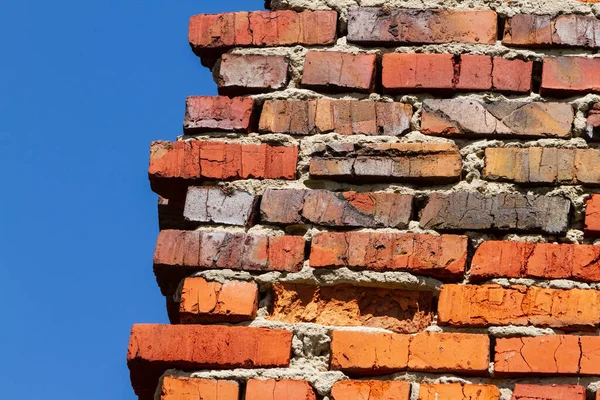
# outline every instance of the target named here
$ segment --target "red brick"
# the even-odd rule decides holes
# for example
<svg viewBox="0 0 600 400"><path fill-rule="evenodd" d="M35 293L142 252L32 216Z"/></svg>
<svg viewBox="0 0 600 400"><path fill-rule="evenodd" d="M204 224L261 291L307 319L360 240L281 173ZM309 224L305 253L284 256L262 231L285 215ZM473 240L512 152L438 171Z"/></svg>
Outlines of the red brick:
<svg viewBox="0 0 600 400"><path fill-rule="evenodd" d="M422 331L431 325L433 317L432 306L433 296L431 291L403 290L397 290L346 285L319 286L284 283L273 283L272 296L272 308L268 319L291 324L303 322L329 326L362 326L386 329L398 333L414 333Z"/></svg>
<svg viewBox="0 0 600 400"><path fill-rule="evenodd" d="M584 231L586 235L595 236L600 235L600 195L592 195L586 203L585 218L585 224Z"/></svg>
<svg viewBox="0 0 600 400"><path fill-rule="evenodd" d="M188 35L190 44L197 53L207 49L224 49L239 46L254 46L258 47L273 46L284 46L300 44L307 45L329 45L335 42L337 26L337 11L307 11L299 13L292 11L284 11L264 12L260 11L252 12L241 12L210 15L206 14L195 15L190 18Z"/></svg>
<svg viewBox="0 0 600 400"><path fill-rule="evenodd" d="M423 332L413 337L410 343L408 369L414 371L453 373L473 375L488 375L490 341L488 335L455 333L441 333Z"/></svg>
<svg viewBox="0 0 600 400"><path fill-rule="evenodd" d="M258 288L256 282L228 281L223 284L216 282L209 282L201 277L191 277L185 279L182 289L179 313L181 322L186 323L240 322L255 319L258 303Z"/></svg>
<svg viewBox="0 0 600 400"><path fill-rule="evenodd" d="M235 381L178 377L166 376L162 380L161 396L159 400L196 400L200 399L207 400L239 400L239 384Z"/></svg>
<svg viewBox="0 0 600 400"><path fill-rule="evenodd" d="M454 66L453 55L449 54L426 54L404 53L390 53L383 56L382 67L382 82L384 91L389 93L405 91L421 91L430 89L437 90L452 90L454 87Z"/></svg>
<svg viewBox="0 0 600 400"><path fill-rule="evenodd" d="M529 325L559 328L573 330L594 330L600 322L600 292L595 290L574 289L563 290L535 287L513 286L506 288L494 284L490 285L442 285L438 306L438 317L440 325L449 325L459 327L473 327L499 325Z"/></svg>
<svg viewBox="0 0 600 400"><path fill-rule="evenodd" d="M374 91L376 56L375 54L356 54L337 52L325 52L309 51L306 55L302 80L302 86L309 88L314 88L327 91L347 91L370 92Z"/></svg>
<svg viewBox="0 0 600 400"><path fill-rule="evenodd" d="M455 383L445 384L426 384L422 383L420 387L418 400L500 400L500 391L496 386L490 385L466 384Z"/></svg>
<svg viewBox="0 0 600 400"><path fill-rule="evenodd" d="M333 330L331 337L331 358L330 369L343 371L348 374L355 375L380 375L405 370L408 364L409 344L412 336L398 334L352 331L343 331Z"/></svg>
<svg viewBox="0 0 600 400"><path fill-rule="evenodd" d="M472 43L495 44L497 37L497 16L494 11L484 10L405 9L396 8L350 8L348 18L348 42L394 46L398 43L407 43L416 44L457 42Z"/></svg>
<svg viewBox="0 0 600 400"><path fill-rule="evenodd" d="M226 94L233 95L251 93L258 93L284 89L287 87L288 79L289 63L285 56L262 55L248 55L224 54L219 65L218 72L216 79L220 94Z"/></svg>
<svg viewBox="0 0 600 400"><path fill-rule="evenodd" d="M409 400L410 390L411 386L409 382L399 381L388 381L374 380L370 381L356 380L347 380L345 381L339 381L334 384L331 391L332 400L351 400L355 399L368 400Z"/></svg>
<svg viewBox="0 0 600 400"><path fill-rule="evenodd" d="M547 386L524 384L516 384L511 400L586 400L586 391L585 387L576 385L545 385Z"/></svg>
<svg viewBox="0 0 600 400"><path fill-rule="evenodd" d="M568 279L592 282L600 281L600 246L588 245L537 243L504 241L485 241L477 249L471 263L470 279L474 281L505 277L510 278Z"/></svg>
<svg viewBox="0 0 600 400"><path fill-rule="evenodd" d="M475 91L480 90L492 90L492 59L490 56L480 55L460 55L460 73L454 88L461 90L471 90Z"/></svg>
<svg viewBox="0 0 600 400"><path fill-rule="evenodd" d="M322 267L333 268L347 267L353 269L365 269L377 271L393 270L408 271L416 274L456 280L464 278L468 240L466 236L448 235L437 236L420 234L386 233L376 232L349 232L345 233L321 232L313 236L311 245L310 266L316 268Z"/></svg>
<svg viewBox="0 0 600 400"><path fill-rule="evenodd" d="M252 379L247 382L245 400L316 400L316 396L313 389L308 382L296 380L275 380L271 379L267 380Z"/></svg>
<svg viewBox="0 0 600 400"><path fill-rule="evenodd" d="M304 238L300 236L264 236L241 233L233 233L222 231L187 231L165 230L159 233L154 256L154 271L157 277L157 281L164 295L173 294L181 279L199 270L206 269L226 269L256 271L281 271L296 272L302 268L304 259Z"/></svg>
<svg viewBox="0 0 600 400"><path fill-rule="evenodd" d="M231 98L223 96L191 96L186 98L186 109L184 123L184 133L189 134L212 131L249 132L251 129L252 114L254 109L254 100L250 98L235 97Z"/></svg>
<svg viewBox="0 0 600 400"><path fill-rule="evenodd" d="M504 92L527 93L531 90L532 80L533 62L529 61L524 61L516 59L512 60L508 60L500 57L495 57L493 60L493 72L492 77L494 90Z"/></svg>
<svg viewBox="0 0 600 400"><path fill-rule="evenodd" d="M395 102L382 102L320 99L307 101L295 100L267 100L263 105L259 126L259 131L265 133L286 133L294 135L307 135L329 133L333 132L345 135L358 134L399 136L409 131L413 110L410 104Z"/></svg>
<svg viewBox="0 0 600 400"><path fill-rule="evenodd" d="M137 395L146 398L152 398L160 377L167 369L218 369L287 367L290 360L292 333L288 331L243 327L187 325L134 325L131 332L127 358L130 371L132 385Z"/></svg>
<svg viewBox="0 0 600 400"><path fill-rule="evenodd" d="M150 163L148 172L152 190L161 195L168 198L179 198L184 197L188 186L199 185L205 180L233 180L254 178L259 179L295 179L298 156L298 146L274 146L263 144L247 144L192 140L188 141L167 142L161 141L153 142L151 146Z"/></svg>
<svg viewBox="0 0 600 400"><path fill-rule="evenodd" d="M541 88L541 94L546 95L565 96L589 93L600 93L600 58L572 57L555 57L553 58L544 58Z"/></svg>

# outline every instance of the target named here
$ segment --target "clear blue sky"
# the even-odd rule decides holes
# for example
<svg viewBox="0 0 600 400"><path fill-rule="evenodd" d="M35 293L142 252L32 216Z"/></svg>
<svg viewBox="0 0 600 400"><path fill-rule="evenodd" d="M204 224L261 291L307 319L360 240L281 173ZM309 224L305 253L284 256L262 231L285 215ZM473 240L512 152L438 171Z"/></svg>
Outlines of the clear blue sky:
<svg viewBox="0 0 600 400"><path fill-rule="evenodd" d="M0 166L2 173L0 204L0 265L1 271L0 386L3 399L115 400L136 398L130 388L126 354L130 326L136 322L167 323L165 307L152 273L152 257L157 231L156 196L150 191L146 173L151 140L175 138L181 131L186 95L217 94L209 71L201 65L187 44L187 21L192 14L263 9L263 0L210 1L206 0L148 1L133 0L75 1L23 1L3 2L0 18L2 53L0 60Z"/></svg>

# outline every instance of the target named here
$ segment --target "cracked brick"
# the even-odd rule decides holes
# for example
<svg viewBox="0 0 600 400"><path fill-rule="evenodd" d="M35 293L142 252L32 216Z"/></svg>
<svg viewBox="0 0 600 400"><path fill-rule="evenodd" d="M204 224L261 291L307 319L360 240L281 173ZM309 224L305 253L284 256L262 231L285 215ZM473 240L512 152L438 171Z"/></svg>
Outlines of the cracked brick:
<svg viewBox="0 0 600 400"><path fill-rule="evenodd" d="M162 377L162 382L160 396L160 400L194 400L200 398L204 400L239 400L239 385L236 381L180 377L168 376Z"/></svg>
<svg viewBox="0 0 600 400"><path fill-rule="evenodd" d="M309 51L306 55L303 74L301 83L303 87L336 92L345 91L370 92L374 91L375 78L376 54L356 54L328 51Z"/></svg>
<svg viewBox="0 0 600 400"><path fill-rule="evenodd" d="M289 63L285 56L261 55L246 55L224 54L221 59L216 77L219 94L235 95L253 93L262 93L272 91L286 89L289 79Z"/></svg>
<svg viewBox="0 0 600 400"><path fill-rule="evenodd" d="M570 56L565 56L561 57L548 57L544 58L540 94L547 96L561 96L582 95L588 93L600 93L600 58L593 58Z"/></svg>
<svg viewBox="0 0 600 400"><path fill-rule="evenodd" d="M247 383L245 396L245 400L316 400L317 398L313 389L308 382L299 380L281 379L282 380L269 379L265 380L261 379L250 379Z"/></svg>
<svg viewBox="0 0 600 400"><path fill-rule="evenodd" d="M420 387L418 400L500 400L500 391L496 386L492 385L468 384L455 383L441 384L433 384L421 383Z"/></svg>
<svg viewBox="0 0 600 400"><path fill-rule="evenodd" d="M571 204L569 200L558 197L538 195L527 195L516 193L504 193L487 195L477 192L432 193L425 207L421 213L420 226L425 229L435 229L447 231L460 230L496 230L500 231L513 230L529 232L534 231L540 231L552 234L566 232L568 224Z"/></svg>
<svg viewBox="0 0 600 400"><path fill-rule="evenodd" d="M218 187L189 187L187 192L183 214L184 218L188 221L201 223L216 224L247 226L252 224L258 208L259 201L259 197L245 191L238 190L226 191Z"/></svg>
<svg viewBox="0 0 600 400"><path fill-rule="evenodd" d="M600 195L593 194L590 198L586 203L585 216L585 222L584 231L586 235L593 236L600 236Z"/></svg>
<svg viewBox="0 0 600 400"><path fill-rule="evenodd" d="M485 103L469 99L424 99L423 104L421 131L426 134L443 136L472 137L508 137L541 138L549 137L566 138L571 137L571 130L574 118L574 112L572 106L567 103L548 103L534 102L530 103L514 101L499 101L492 103Z"/></svg>
<svg viewBox="0 0 600 400"><path fill-rule="evenodd" d="M251 130L252 115L254 108L254 100L250 98L235 97L231 98L223 96L191 96L186 98L186 106L183 129L186 134L190 134L215 131L240 132L247 133Z"/></svg>

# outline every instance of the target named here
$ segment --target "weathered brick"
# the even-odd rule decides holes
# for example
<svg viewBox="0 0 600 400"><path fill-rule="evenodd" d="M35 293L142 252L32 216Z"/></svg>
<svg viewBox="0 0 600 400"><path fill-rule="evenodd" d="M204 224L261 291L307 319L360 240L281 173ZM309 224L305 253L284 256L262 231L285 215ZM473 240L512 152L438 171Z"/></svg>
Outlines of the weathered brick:
<svg viewBox="0 0 600 400"><path fill-rule="evenodd" d="M347 91L370 92L374 91L376 56L375 54L355 54L339 52L333 52L309 51L306 55L302 80L302 86L309 88L314 88L329 91Z"/></svg>
<svg viewBox="0 0 600 400"><path fill-rule="evenodd" d="M596 236L600 235L600 195L592 195L586 203L585 218L585 224L584 231L586 235Z"/></svg>
<svg viewBox="0 0 600 400"><path fill-rule="evenodd" d="M133 388L138 396L152 399L160 377L167 369L217 369L287 367L290 360L292 333L288 331L245 327L186 325L134 325L131 332L127 358Z"/></svg>
<svg viewBox="0 0 600 400"><path fill-rule="evenodd" d="M595 375L600 373L600 336L547 335L546 336L505 338L496 339L494 369L497 376L536 375L554 375L558 374L571 375L577 374L584 375Z"/></svg>
<svg viewBox="0 0 600 400"><path fill-rule="evenodd" d="M239 400L239 385L236 381L207 379L190 378L167 376L163 376L162 381L160 400L195 400L199 399L208 400Z"/></svg>
<svg viewBox="0 0 600 400"><path fill-rule="evenodd" d="M329 133L333 132L346 135L356 134L400 136L410 130L410 124L413 113L412 106L408 104L396 102L382 102L320 99L307 101L295 100L268 100L264 103L260 119L259 131L263 133L286 133L294 135L308 135Z"/></svg>
<svg viewBox="0 0 600 400"><path fill-rule="evenodd" d="M348 18L348 42L364 44L388 45L393 46L399 43L410 43L415 44L457 42L495 44L497 37L497 17L495 11L482 10L405 9L375 8L364 8L350 8Z"/></svg>
<svg viewBox="0 0 600 400"><path fill-rule="evenodd" d="M600 322L600 292L595 290L574 289L562 290L537 287L513 286L506 288L494 284L489 285L443 285L441 291L438 304L438 317L440 324L462 327L467 326L520 325L529 325L550 327L573 330L593 330Z"/></svg>
<svg viewBox="0 0 600 400"><path fill-rule="evenodd" d="M471 90L475 91L480 90L492 90L492 70L493 66L491 57L484 55L468 55L460 55L460 73L457 80L455 78L455 88L459 90Z"/></svg>
<svg viewBox="0 0 600 400"><path fill-rule="evenodd" d="M209 282L201 277L191 277L185 279L182 289L180 306L179 311L181 323L240 322L255 319L258 303L258 288L256 282L228 281L223 284L216 282Z"/></svg>
<svg viewBox="0 0 600 400"><path fill-rule="evenodd" d="M554 46L552 47L569 46L595 48L600 47L600 42L598 38L600 34L600 20L592 16L569 14L559 15L554 17L550 15L518 14L506 20L502 44L516 46L539 47Z"/></svg>
<svg viewBox="0 0 600 400"><path fill-rule="evenodd" d="M183 129L186 134L191 134L212 131L247 132L251 130L252 115L254 108L254 100L250 98L235 97L231 98L223 96L191 96L186 98L186 108Z"/></svg>
<svg viewBox="0 0 600 400"><path fill-rule="evenodd" d="M571 184L594 185L600 184L600 169L588 167L600 164L600 150L589 149L546 148L542 147L512 148L485 148L485 164L484 175L485 179L532 184L536 183L543 184Z"/></svg>
<svg viewBox="0 0 600 400"><path fill-rule="evenodd" d="M420 226L426 229L453 230L500 230L541 231L553 234L561 233L567 230L570 208L570 201L559 197L538 195L525 195L517 193L504 193L488 195L477 192L452 192L450 193L432 193L427 204L421 213Z"/></svg>
<svg viewBox="0 0 600 400"><path fill-rule="evenodd" d="M289 63L285 56L263 55L249 55L223 54L216 78L220 94L234 94L257 93L283 89L287 86L288 80Z"/></svg>
<svg viewBox="0 0 600 400"><path fill-rule="evenodd" d="M592 107L590 108L586 122L586 139L589 141L600 141L600 103L594 103Z"/></svg>
<svg viewBox="0 0 600 400"><path fill-rule="evenodd" d="M549 137L570 138L574 116L573 107L567 103L544 103L538 102L528 103L516 101L499 101L492 103L485 103L469 99L425 99L423 103L421 130L424 134L475 137L522 137L526 138L543 137Z"/></svg>
<svg viewBox="0 0 600 400"><path fill-rule="evenodd" d="M304 259L304 238L300 236L264 236L241 233L234 233L222 231L188 231L164 230L159 233L154 256L154 271L157 277L157 281L164 295L173 294L181 279L194 272L204 269L226 269L256 271L282 271L295 272L301 270Z"/></svg>
<svg viewBox="0 0 600 400"><path fill-rule="evenodd" d="M422 331L430 325L433 317L432 308L432 292L422 291L395 290L345 285L327 286L317 286L282 283L273 283L273 302L272 309L269 319L292 324L302 322L307 322L330 326L363 326L381 328L398 333L414 333Z"/></svg>
<svg viewBox="0 0 600 400"><path fill-rule="evenodd" d="M302 224L307 223L328 226L344 226L378 228L376 227L385 227L406 228L411 218L413 196L409 195L393 193L379 193L333 192L325 190L267 189L263 195L260 208L262 221L277 224Z"/></svg>
<svg viewBox="0 0 600 400"><path fill-rule="evenodd" d="M489 364L489 358L490 341L487 335L476 334L423 332L413 337L410 343L408 369L418 371L471 374L478 375L487 375Z"/></svg>
<svg viewBox="0 0 600 400"><path fill-rule="evenodd" d="M600 93L600 58L572 57L565 56L563 57L551 57L544 58L540 93L543 95L560 96L568 96L577 94L594 93Z"/></svg>
<svg viewBox="0 0 600 400"><path fill-rule="evenodd" d="M533 62L529 61L524 61L516 59L512 60L508 60L500 57L494 57L493 62L493 71L492 75L493 89L500 92L525 93L530 92L532 85Z"/></svg>
<svg viewBox="0 0 600 400"><path fill-rule="evenodd" d="M148 172L152 190L161 195L168 198L184 197L188 187L209 180L267 179L295 179L298 156L298 146L274 146L263 144L247 144L192 140L172 142L157 141L152 143L150 155L150 164Z"/></svg>
<svg viewBox="0 0 600 400"><path fill-rule="evenodd" d="M490 385L466 384L455 383L445 384L428 384L422 383L420 387L418 400L500 400L500 391L496 386Z"/></svg>
<svg viewBox="0 0 600 400"><path fill-rule="evenodd" d="M419 234L385 233L377 232L350 232L344 233L322 232L314 235L312 239L310 259L310 266L316 268L322 267L331 268L347 267L351 269L366 269L378 271L391 270L408 271L417 274L455 280L462 279L465 272L468 240L466 236L446 235L438 236Z"/></svg>
<svg viewBox="0 0 600 400"><path fill-rule="evenodd" d="M307 45L329 45L335 42L337 27L337 11L306 11L298 13L292 11L284 10L285 11L262 12L264 11L216 14L212 15L208 14L195 15L190 18L188 36L189 42L195 52L200 53L207 49L225 49L238 46L250 47L285 46L300 44Z"/></svg>
<svg viewBox="0 0 600 400"><path fill-rule="evenodd" d="M310 162L310 173L312 177L346 181L377 180L425 183L426 182L443 183L459 181L462 170L462 159L456 145L445 143L387 143L389 144L366 145L354 154L344 157L313 157Z"/></svg>
<svg viewBox="0 0 600 400"><path fill-rule="evenodd" d="M404 91L454 90L454 63L452 54L389 53L383 55L382 68L382 84L385 92L392 93Z"/></svg>
<svg viewBox="0 0 600 400"><path fill-rule="evenodd" d="M308 382L304 381L283 379L279 380L270 379L266 380L254 379L250 379L247 383L245 400L316 400L316 396L314 391Z"/></svg>
<svg viewBox="0 0 600 400"><path fill-rule="evenodd" d="M479 246L471 262L470 279L474 281L503 277L508 278L570 279L591 282L600 281L600 246L588 245L537 243L505 241L486 241Z"/></svg>
<svg viewBox="0 0 600 400"><path fill-rule="evenodd" d="M334 330L331 335L331 356L330 369L343 371L348 374L355 375L382 375L406 369L408 364L409 344L412 336L408 335L374 332L348 331Z"/></svg>
<svg viewBox="0 0 600 400"><path fill-rule="evenodd" d="M187 193L183 215L186 220L195 222L245 226L252 224L258 207L259 201L258 196L252 194L241 190L235 190L227 191L218 187L189 187Z"/></svg>
<svg viewBox="0 0 600 400"><path fill-rule="evenodd" d="M389 381L373 380L369 381L359 380L347 380L345 381L339 381L333 384L331 392L332 400L349 400L353 399L370 400L409 400L410 390L411 386L409 382L401 381Z"/></svg>
<svg viewBox="0 0 600 400"><path fill-rule="evenodd" d="M586 400L586 391L585 387L576 385L548 385L544 386L538 385L524 384L516 383L511 400Z"/></svg>

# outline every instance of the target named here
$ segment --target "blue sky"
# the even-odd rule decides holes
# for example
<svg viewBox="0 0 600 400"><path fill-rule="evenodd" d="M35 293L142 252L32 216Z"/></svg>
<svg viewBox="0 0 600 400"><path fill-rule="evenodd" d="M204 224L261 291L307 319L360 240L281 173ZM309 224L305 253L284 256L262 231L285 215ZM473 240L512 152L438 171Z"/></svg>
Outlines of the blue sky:
<svg viewBox="0 0 600 400"><path fill-rule="evenodd" d="M136 322L167 323L165 307L152 273L152 257L157 231L156 196L150 191L146 173L150 141L160 139L173 140L181 131L185 96L217 93L209 71L201 65L187 44L187 21L192 14L263 9L263 0L215 2L203 0L151 1L130 0L80 1L18 1L4 3L0 17L2 52L0 64L0 168L3 174L0 201L0 251L2 322L0 330L0 383L3 398L81 400L134 399L126 366L126 351L130 326Z"/></svg>

